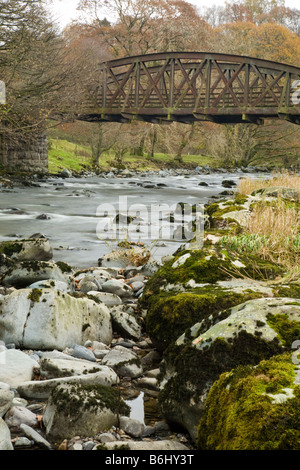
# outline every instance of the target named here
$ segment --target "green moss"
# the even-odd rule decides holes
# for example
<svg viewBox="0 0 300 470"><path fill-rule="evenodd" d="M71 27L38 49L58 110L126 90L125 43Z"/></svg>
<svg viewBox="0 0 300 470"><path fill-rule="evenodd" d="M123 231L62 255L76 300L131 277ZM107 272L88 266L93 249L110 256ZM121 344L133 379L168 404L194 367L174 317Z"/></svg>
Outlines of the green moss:
<svg viewBox="0 0 300 470"><path fill-rule="evenodd" d="M267 322L271 328L275 331L282 342L285 346L290 348L295 340L300 339L300 321L290 320L288 314L280 314L276 315L272 314L268 314L267 318Z"/></svg>
<svg viewBox="0 0 300 470"><path fill-rule="evenodd" d="M238 204L243 205L247 202L248 198L249 197L241 194L237 194L234 199L235 203Z"/></svg>
<svg viewBox="0 0 300 470"><path fill-rule="evenodd" d="M282 267L270 261L265 260L254 254L250 253L244 253L238 254L229 248L225 249L222 245L212 247L205 245L202 250L188 251L184 251L180 253L173 259L164 264L150 279L147 283L142 297L140 300L140 307L147 308L151 295L158 294L168 284L180 284L185 287L190 280L193 280L197 283L208 283L212 284L216 282L239 277L241 278L246 277L258 280L268 280L276 278L282 271ZM177 267L173 267L174 263L184 254L191 254L184 263ZM237 260L239 262L237 267L236 265Z"/></svg>
<svg viewBox="0 0 300 470"><path fill-rule="evenodd" d="M12 256L17 253L20 253L22 250L22 243L16 242L1 242L0 245L0 254L4 254L8 256Z"/></svg>
<svg viewBox="0 0 300 470"><path fill-rule="evenodd" d="M29 299L33 302L39 302L42 294L42 290L40 289L35 288L31 290L31 291L28 295L28 299Z"/></svg>
<svg viewBox="0 0 300 470"><path fill-rule="evenodd" d="M165 364L172 364L172 369L176 370L176 374L171 377L160 393L159 399L163 413L168 417L172 415L179 406L183 406L193 400L198 408L199 399L221 374L225 372L233 369L240 365L253 365L257 364L262 360L283 352L278 340L266 341L259 336L252 335L242 330L229 342L223 339L219 338L212 342L209 348L201 350L193 346L191 342L181 345L172 344L164 353ZM162 376L166 373L162 364Z"/></svg>
<svg viewBox="0 0 300 470"><path fill-rule="evenodd" d="M299 298L300 300L300 284L298 283L291 283L288 285L282 285L277 287L276 290L276 296L279 297L287 297L296 299Z"/></svg>
<svg viewBox="0 0 300 470"><path fill-rule="evenodd" d="M56 263L56 264L60 269L63 273L70 273L72 272L72 268L68 264L64 262L59 261L57 262Z"/></svg>
<svg viewBox="0 0 300 470"><path fill-rule="evenodd" d="M123 415L128 415L130 410L129 406L124 401L120 399L119 391L115 388L97 384L91 385L75 384L68 389L58 386L52 391L51 397L59 412L72 415L76 415L78 412L83 411L91 410L100 406L109 409L115 413L119 413Z"/></svg>
<svg viewBox="0 0 300 470"><path fill-rule="evenodd" d="M212 285L196 289L191 292L179 293L163 293L152 296L149 302L148 311L145 322L147 332L158 349L161 351L165 350L168 346L178 339L178 337L196 323L202 321L203 331L209 328L214 321L212 317L217 317L219 321L230 314L230 308L251 299L256 298L261 296L261 294L251 291L243 293L237 293L225 290Z"/></svg>
<svg viewBox="0 0 300 470"><path fill-rule="evenodd" d="M300 387L294 384L295 374L295 367L289 354L272 357L268 360L264 360L255 367L242 366L221 375L211 388L206 401L205 409L198 428L197 449L202 450L300 450ZM293 390L293 397L277 404L269 394L284 393L285 387Z"/></svg>

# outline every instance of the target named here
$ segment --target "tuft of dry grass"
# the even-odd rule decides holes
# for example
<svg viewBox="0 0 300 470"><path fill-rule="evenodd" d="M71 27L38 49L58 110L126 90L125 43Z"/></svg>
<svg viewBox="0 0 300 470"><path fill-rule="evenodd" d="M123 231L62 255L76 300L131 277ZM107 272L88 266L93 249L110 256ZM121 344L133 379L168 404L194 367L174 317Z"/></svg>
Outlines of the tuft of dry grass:
<svg viewBox="0 0 300 470"><path fill-rule="evenodd" d="M253 191L266 188L275 187L298 189L300 190L300 175L287 173L279 173L274 175L270 178L260 179L242 178L239 183L237 190L238 193L244 195L251 195Z"/></svg>
<svg viewBox="0 0 300 470"><path fill-rule="evenodd" d="M300 273L299 269L300 265L300 214L296 206L289 206L279 198L275 203L271 204L263 201L260 203L256 204L249 220L247 231L249 235L259 235L261 242L256 253L264 258L278 263L284 266L286 271L290 273L290 277L299 277Z"/></svg>
<svg viewBox="0 0 300 470"><path fill-rule="evenodd" d="M279 198L271 200L262 198L261 201L255 203L247 224L242 233L233 237L229 237L224 242L230 244L236 250L255 254L262 258L270 260L283 266L286 274L285 281L300 281L300 219L299 202L286 200ZM269 179L264 180L256 179L241 179L238 191L240 194L249 195L254 191L259 189L271 187L278 187L294 189L300 189L300 176L295 174L278 174Z"/></svg>

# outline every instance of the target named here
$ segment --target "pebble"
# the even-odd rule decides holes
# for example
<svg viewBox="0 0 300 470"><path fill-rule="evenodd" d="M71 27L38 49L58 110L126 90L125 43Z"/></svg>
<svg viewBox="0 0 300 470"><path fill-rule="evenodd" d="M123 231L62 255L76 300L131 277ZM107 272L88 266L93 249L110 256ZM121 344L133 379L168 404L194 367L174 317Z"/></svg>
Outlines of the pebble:
<svg viewBox="0 0 300 470"><path fill-rule="evenodd" d="M92 351L84 346L83 346L76 344L72 346L72 356L78 358L88 360L94 362L96 361L95 355L94 355L93 351Z"/></svg>

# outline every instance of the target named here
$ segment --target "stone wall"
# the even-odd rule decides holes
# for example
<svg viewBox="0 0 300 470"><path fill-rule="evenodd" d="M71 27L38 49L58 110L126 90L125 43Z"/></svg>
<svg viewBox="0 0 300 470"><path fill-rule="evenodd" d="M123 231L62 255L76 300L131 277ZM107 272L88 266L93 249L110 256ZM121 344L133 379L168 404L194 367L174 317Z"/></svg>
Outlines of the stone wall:
<svg viewBox="0 0 300 470"><path fill-rule="evenodd" d="M25 142L11 143L2 135L0 138L0 164L10 169L20 170L34 172L46 172L48 169L48 144L46 135L41 135L31 142Z"/></svg>

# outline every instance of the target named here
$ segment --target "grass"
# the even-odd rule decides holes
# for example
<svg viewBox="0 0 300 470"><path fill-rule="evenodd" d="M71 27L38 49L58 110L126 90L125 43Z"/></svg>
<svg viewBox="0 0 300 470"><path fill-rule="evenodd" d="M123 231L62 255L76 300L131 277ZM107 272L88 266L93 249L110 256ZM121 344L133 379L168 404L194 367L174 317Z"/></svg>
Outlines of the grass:
<svg viewBox="0 0 300 470"><path fill-rule="evenodd" d="M249 195L255 190L273 187L289 188L294 189L300 189L300 179L299 175L282 172L275 174L272 178L268 179L256 179L242 178L240 181L237 189L239 194L245 195Z"/></svg>
<svg viewBox="0 0 300 470"><path fill-rule="evenodd" d="M136 156L126 153L120 163L116 162L114 152L102 154L99 160L99 169L103 171L110 171L111 168L116 167L145 171L152 170L158 170L162 168L179 167L192 167L208 165L212 167L216 167L218 162L214 159L208 156L192 155L184 155L182 159L182 163L177 162L173 155L158 153L151 159L146 156ZM86 145L78 144L59 138L49 138L50 147L49 150L49 173L56 173L66 168L71 171L78 172L85 168L92 169L92 155L91 148Z"/></svg>
<svg viewBox="0 0 300 470"><path fill-rule="evenodd" d="M234 249L238 252L246 252L258 255L264 259L277 263L283 266L285 270L285 281L300 281L300 220L299 203L291 200L285 200L280 197L272 201L263 199L254 205L247 225L240 234L232 236L227 236L222 238L221 243ZM281 174L275 176L269 180L253 180L247 179L241 180L238 191L244 194L251 194L253 190L270 187L278 187L300 189L300 175Z"/></svg>
<svg viewBox="0 0 300 470"><path fill-rule="evenodd" d="M71 171L80 172L83 168L87 168L91 167L92 160L91 155L91 151L85 146L72 143L66 140L53 139L49 139L49 148L48 159L49 163L48 168L50 173L56 173L66 168Z"/></svg>

